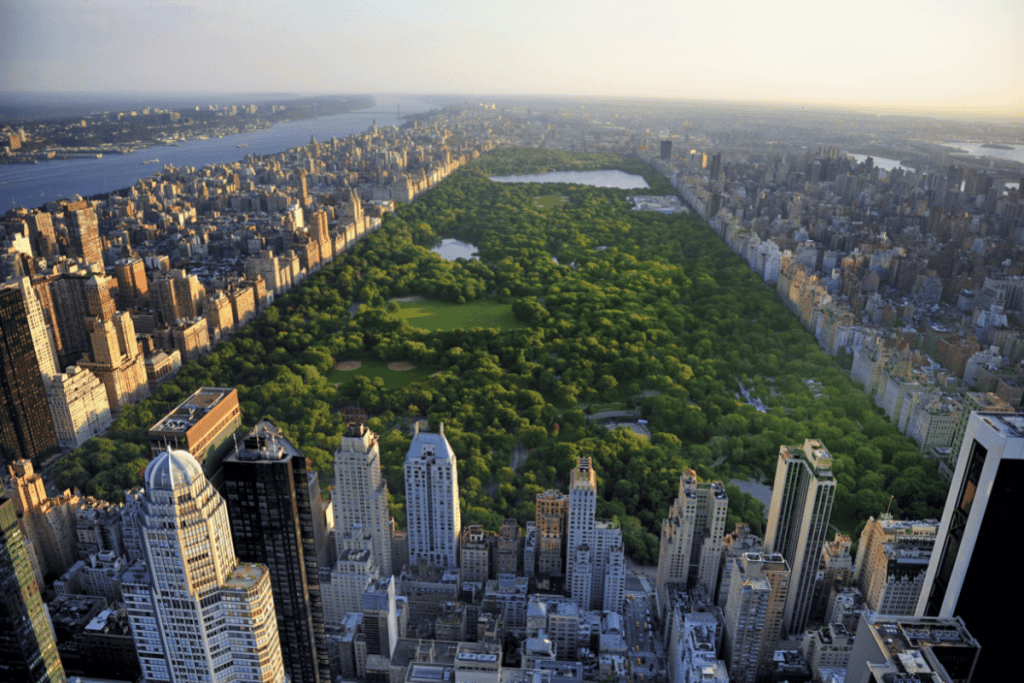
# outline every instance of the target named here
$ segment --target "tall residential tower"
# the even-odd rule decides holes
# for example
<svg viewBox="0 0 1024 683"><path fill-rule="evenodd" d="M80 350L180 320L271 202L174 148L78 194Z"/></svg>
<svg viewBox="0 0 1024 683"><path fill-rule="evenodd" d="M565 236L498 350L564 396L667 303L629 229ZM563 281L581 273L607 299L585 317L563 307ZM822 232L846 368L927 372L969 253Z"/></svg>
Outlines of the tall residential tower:
<svg viewBox="0 0 1024 683"><path fill-rule="evenodd" d="M680 583L690 587L701 584L710 596L715 595L728 503L728 498L722 482L698 483L696 472L691 469L683 472L680 477L678 497L673 503L668 516L663 522L658 566L657 587L660 605L668 606L666 584Z"/></svg>
<svg viewBox="0 0 1024 683"><path fill-rule="evenodd" d="M239 563L233 549L231 528L225 501L204 476L200 464L186 451L165 451L150 462L144 474L144 487L135 521L145 560L135 563L122 574L121 586L143 674L147 682L206 681L210 683L241 681L256 683L283 683L285 679L269 572L265 565Z"/></svg>
<svg viewBox="0 0 1024 683"><path fill-rule="evenodd" d="M269 570L275 605L284 667L293 683L330 682L330 676L312 516L320 511L311 509L305 458L270 420L262 419L223 464L224 483L222 489L227 502L235 553L241 561L265 564Z"/></svg>
<svg viewBox="0 0 1024 683"><path fill-rule="evenodd" d="M385 578L402 569L392 565L392 523L388 508L388 486L381 474L379 436L360 423L353 423L348 426L335 453L333 503L335 536L338 558L347 550L353 551L368 547L380 572Z"/></svg>
<svg viewBox="0 0 1024 683"><path fill-rule="evenodd" d="M819 440L807 439L802 446L781 446L766 530L764 545L767 551L781 554L789 564L792 573L784 618L784 629L791 634L801 633L807 624L812 601L819 558L826 538L835 491L836 481L832 474L832 457Z"/></svg>
<svg viewBox="0 0 1024 683"><path fill-rule="evenodd" d="M406 512L408 534L409 562L414 565L421 560L434 567L456 568L458 564L458 552L461 523L456 456L445 436L442 423L438 434L421 432L417 421L413 438L406 456L405 465Z"/></svg>

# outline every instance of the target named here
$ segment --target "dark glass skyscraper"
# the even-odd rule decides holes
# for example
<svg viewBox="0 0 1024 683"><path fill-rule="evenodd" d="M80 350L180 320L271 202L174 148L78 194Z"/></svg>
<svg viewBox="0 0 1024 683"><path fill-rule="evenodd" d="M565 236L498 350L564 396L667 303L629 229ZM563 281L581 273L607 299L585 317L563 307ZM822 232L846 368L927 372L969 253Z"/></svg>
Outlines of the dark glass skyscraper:
<svg viewBox="0 0 1024 683"><path fill-rule="evenodd" d="M265 564L269 569L285 671L294 683L330 682L313 522L311 505L305 458L271 421L263 419L223 463L224 482L222 491L227 502L235 552L240 560Z"/></svg>
<svg viewBox="0 0 1024 683"><path fill-rule="evenodd" d="M970 416L940 525L917 611L918 616L960 617L983 648L972 679L976 681L996 680L1014 664L1016 639L1012 630L992 614L1016 614L1024 604L1019 592L1011 589L998 590L994 583L1004 576L1013 547L1019 547L1024 537L1019 519L1024 488L1024 413L975 412ZM966 663L959 673L966 673Z"/></svg>
<svg viewBox="0 0 1024 683"><path fill-rule="evenodd" d="M21 458L35 461L58 450L57 440L30 331L27 313L22 293L17 287L0 287L0 453L9 463Z"/></svg>
<svg viewBox="0 0 1024 683"><path fill-rule="evenodd" d="M27 550L18 524L13 500L0 496L0 683L63 683L66 677L58 655L55 639L30 564Z"/></svg>

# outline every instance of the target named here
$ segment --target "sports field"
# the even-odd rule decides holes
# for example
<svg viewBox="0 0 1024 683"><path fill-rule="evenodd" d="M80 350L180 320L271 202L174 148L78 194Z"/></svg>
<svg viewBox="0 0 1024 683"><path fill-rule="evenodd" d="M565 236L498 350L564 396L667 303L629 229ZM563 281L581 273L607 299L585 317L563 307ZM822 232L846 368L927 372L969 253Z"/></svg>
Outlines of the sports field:
<svg viewBox="0 0 1024 683"><path fill-rule="evenodd" d="M326 376L329 382L340 384L346 383L358 374L370 378L381 377L388 389L403 387L413 382L423 380L438 370L435 366L417 367L407 363L403 365L395 363L389 363L374 358L361 356L348 359L338 364L351 369L343 370L334 369L327 372ZM408 369L394 369L396 368L410 368Z"/></svg>
<svg viewBox="0 0 1024 683"><path fill-rule="evenodd" d="M480 299L462 304L430 300L399 302L400 309L398 316L406 320L410 325L433 331L480 328L515 329L528 327L513 317L511 304L503 304L491 299Z"/></svg>

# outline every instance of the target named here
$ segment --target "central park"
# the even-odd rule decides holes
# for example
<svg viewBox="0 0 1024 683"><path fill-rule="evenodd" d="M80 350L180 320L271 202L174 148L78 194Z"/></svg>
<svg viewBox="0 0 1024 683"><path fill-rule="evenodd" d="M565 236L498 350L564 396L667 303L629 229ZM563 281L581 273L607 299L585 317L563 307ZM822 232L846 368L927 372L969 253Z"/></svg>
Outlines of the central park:
<svg viewBox="0 0 1024 683"><path fill-rule="evenodd" d="M890 506L895 518L938 518L947 491L933 464L887 420L760 279L695 214L633 211L626 195L676 193L664 177L639 161L608 155L572 155L541 150L495 150L457 172L409 205L400 205L375 233L283 296L239 333L181 371L141 404L126 408L105 437L92 439L57 465L58 486L117 501L125 489L139 485L149 456L144 432L164 413L200 386L237 386L245 430L268 415L329 482L347 407L358 406L369 414L369 427L381 434L382 463L397 524L404 528L403 461L411 438L400 428L416 418L443 425L457 457L463 522L497 529L505 517L533 520L536 493L563 486L578 457L591 457L599 478L598 517L619 521L628 554L645 565L656 562L661 522L678 489L680 471L693 467L702 479L772 481L780 446L819 438L833 455L837 489L832 518L834 529L850 534ZM627 190L571 184L496 183L491 174L616 169L644 177L651 189ZM626 429L608 430L587 415L610 405L636 408L648 422L649 439ZM730 485L727 530L740 520L763 534L764 507ZM479 259L446 261L430 250L444 238L475 244ZM741 397L740 384L768 409L762 412Z"/></svg>

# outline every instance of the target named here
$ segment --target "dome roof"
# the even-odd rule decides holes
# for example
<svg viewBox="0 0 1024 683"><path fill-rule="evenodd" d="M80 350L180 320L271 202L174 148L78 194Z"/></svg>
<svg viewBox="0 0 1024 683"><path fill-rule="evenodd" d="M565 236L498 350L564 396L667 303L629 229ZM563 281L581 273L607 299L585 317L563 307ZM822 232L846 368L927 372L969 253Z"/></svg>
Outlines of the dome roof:
<svg viewBox="0 0 1024 683"><path fill-rule="evenodd" d="M146 489L174 490L183 487L187 487L197 479L204 476L201 467L191 454L183 450L173 450L167 449L151 461L146 470L144 477Z"/></svg>

